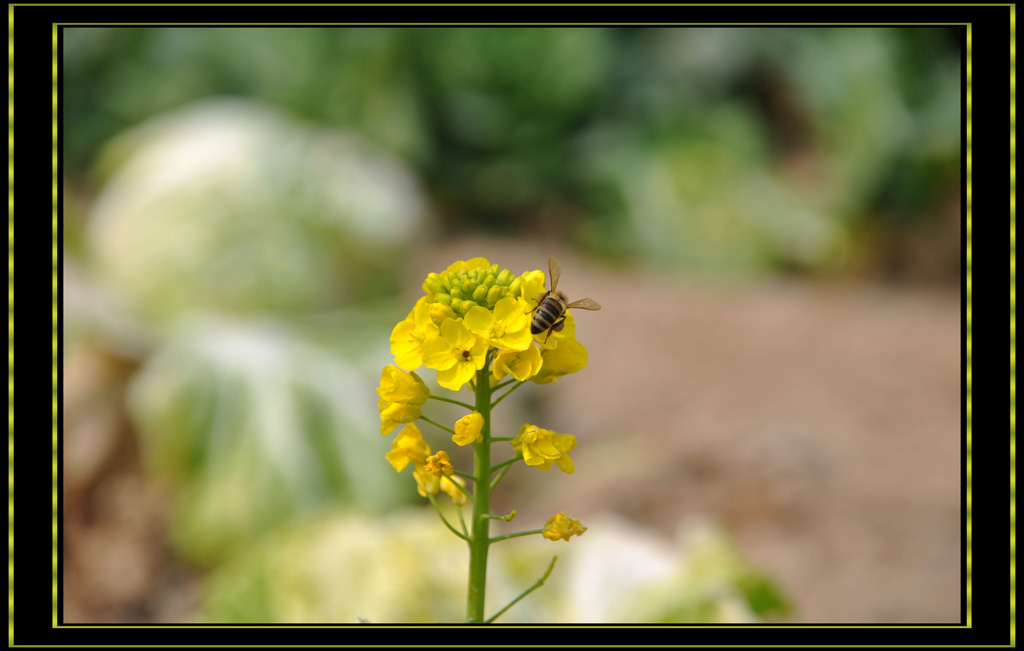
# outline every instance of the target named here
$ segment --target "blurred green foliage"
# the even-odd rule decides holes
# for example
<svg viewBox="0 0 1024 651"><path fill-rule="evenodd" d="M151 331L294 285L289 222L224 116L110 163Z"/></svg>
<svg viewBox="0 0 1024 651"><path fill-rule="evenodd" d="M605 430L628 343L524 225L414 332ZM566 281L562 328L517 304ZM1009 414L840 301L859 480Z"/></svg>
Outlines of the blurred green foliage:
<svg viewBox="0 0 1024 651"><path fill-rule="evenodd" d="M428 189L449 229L472 227L509 232L553 234L600 253L719 271L842 268L871 253L858 250L890 232L936 221L941 203L956 200L959 184L961 34L954 28L907 28L80 28L64 29L65 172L80 178L88 172L100 147L114 135L157 114L216 94L243 97L275 106L301 120L358 133L410 164Z"/></svg>

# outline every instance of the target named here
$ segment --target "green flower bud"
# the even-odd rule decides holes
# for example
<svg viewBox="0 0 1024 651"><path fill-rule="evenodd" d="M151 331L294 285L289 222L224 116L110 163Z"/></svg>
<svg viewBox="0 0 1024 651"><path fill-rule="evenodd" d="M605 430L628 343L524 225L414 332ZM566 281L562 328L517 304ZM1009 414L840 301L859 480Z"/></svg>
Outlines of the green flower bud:
<svg viewBox="0 0 1024 651"><path fill-rule="evenodd" d="M486 300L488 307L493 307L505 294L505 288L496 284L487 291Z"/></svg>
<svg viewBox="0 0 1024 651"><path fill-rule="evenodd" d="M512 276L511 272L507 269L502 269L498 275L496 280L497 284L503 286L507 286L511 280Z"/></svg>
<svg viewBox="0 0 1024 651"><path fill-rule="evenodd" d="M516 277L509 286L508 295L514 296L518 296L520 294L522 285L522 277Z"/></svg>
<svg viewBox="0 0 1024 651"><path fill-rule="evenodd" d="M436 273L430 273L424 283L423 288L426 292L437 294L443 293L447 290Z"/></svg>
<svg viewBox="0 0 1024 651"><path fill-rule="evenodd" d="M453 300L453 306L456 299L463 300L465 296L462 290L458 288L453 288L450 293Z"/></svg>
<svg viewBox="0 0 1024 651"><path fill-rule="evenodd" d="M450 306L452 302L452 298L449 294L443 293L436 293L433 301L443 303Z"/></svg>
<svg viewBox="0 0 1024 651"><path fill-rule="evenodd" d="M479 285L473 292L473 297L474 301L480 302L486 300L488 293L487 287L483 285Z"/></svg>

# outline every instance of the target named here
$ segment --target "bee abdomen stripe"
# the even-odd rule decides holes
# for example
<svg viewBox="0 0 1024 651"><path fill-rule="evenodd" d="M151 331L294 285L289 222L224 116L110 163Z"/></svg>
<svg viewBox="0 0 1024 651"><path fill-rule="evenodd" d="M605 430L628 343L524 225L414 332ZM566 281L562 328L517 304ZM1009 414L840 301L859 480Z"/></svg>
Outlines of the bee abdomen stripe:
<svg viewBox="0 0 1024 651"><path fill-rule="evenodd" d="M546 304L542 304L539 306L537 311L539 315L543 314L545 321L549 324L553 323L555 319L559 316L557 312Z"/></svg>

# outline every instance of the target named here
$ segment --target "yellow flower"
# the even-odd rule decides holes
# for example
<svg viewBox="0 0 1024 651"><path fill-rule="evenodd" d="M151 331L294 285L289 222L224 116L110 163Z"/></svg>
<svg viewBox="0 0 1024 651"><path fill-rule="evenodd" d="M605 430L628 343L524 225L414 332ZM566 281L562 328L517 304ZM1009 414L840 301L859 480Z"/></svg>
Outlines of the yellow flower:
<svg viewBox="0 0 1024 651"><path fill-rule="evenodd" d="M478 412L474 412L459 419L455 424L455 433L452 437L453 442L460 446L463 446L474 443L480 439L484 422L483 416Z"/></svg>
<svg viewBox="0 0 1024 651"><path fill-rule="evenodd" d="M437 381L442 387L458 392L466 382L473 378L477 370L482 369L486 358L487 344L484 340L473 335L462 320L448 319L441 324L440 335L429 338L423 343L423 357L425 366L438 370Z"/></svg>
<svg viewBox="0 0 1024 651"><path fill-rule="evenodd" d="M513 448L522 454L525 464L547 471L554 463L564 472L571 475L574 471L574 465L568 454L575 446L577 441L573 435L561 434L525 423L520 429L518 435L509 442Z"/></svg>
<svg viewBox="0 0 1024 651"><path fill-rule="evenodd" d="M538 298L545 293L547 288L546 284L545 273L539 270L533 270L522 274L521 296L530 302L531 308L538 303Z"/></svg>
<svg viewBox="0 0 1024 651"><path fill-rule="evenodd" d="M397 365L409 370L414 370L423 364L421 345L425 339L438 333L438 328L430 319L429 310L431 306L426 297L421 297L412 311L405 319L397 324L391 333L390 342L391 350Z"/></svg>
<svg viewBox="0 0 1024 651"><path fill-rule="evenodd" d="M500 380L507 374L511 374L517 381L524 381L537 374L541 369L543 362L541 351L536 346L530 345L525 351L507 350L501 351L495 359L492 368L492 372L495 379Z"/></svg>
<svg viewBox="0 0 1024 651"><path fill-rule="evenodd" d="M575 340L575 320L570 310L564 313L564 321L561 330L551 330L550 337L547 329L535 335L533 340L545 350L554 348L563 341L568 340Z"/></svg>
<svg viewBox="0 0 1024 651"><path fill-rule="evenodd" d="M573 338L559 342L555 348L542 350L541 354L543 361L540 371L530 379L534 382L541 384L557 382L557 378L580 371L588 364L588 354L586 348Z"/></svg>
<svg viewBox="0 0 1024 651"><path fill-rule="evenodd" d="M525 300L506 297L499 300L492 311L480 306L474 306L466 312L465 323L473 333L485 339L491 346L516 350L525 350L532 342L530 327L531 318L527 313L530 307Z"/></svg>
<svg viewBox="0 0 1024 651"><path fill-rule="evenodd" d="M434 303L429 305L428 315L433 324L439 327L444 321L450 318L455 319L460 318L457 314L449 305L442 303ZM433 334L437 334L436 329Z"/></svg>
<svg viewBox="0 0 1024 651"><path fill-rule="evenodd" d="M416 373L408 373L394 365L389 365L383 368L380 384L377 391L380 398L390 403L406 403L419 406L425 404L430 395L429 389Z"/></svg>
<svg viewBox="0 0 1024 651"><path fill-rule="evenodd" d="M419 406L407 403L394 403L380 398L378 402L381 421L381 435L387 435L392 431L400 424L409 423L420 418L422 412Z"/></svg>
<svg viewBox="0 0 1024 651"><path fill-rule="evenodd" d="M426 470L425 466L417 464L414 469L413 476L417 483L417 490L421 497L425 497L436 495L439 491L440 487L441 477L436 475Z"/></svg>
<svg viewBox="0 0 1024 651"><path fill-rule="evenodd" d="M451 475L454 471L451 461L447 453L441 450L437 453L426 458L425 470L439 477Z"/></svg>
<svg viewBox="0 0 1024 651"><path fill-rule="evenodd" d="M449 477L441 477L439 484L440 489L449 495L456 506L464 506L468 500L466 494L454 484L464 487L466 482L460 477L454 475Z"/></svg>
<svg viewBox="0 0 1024 651"><path fill-rule="evenodd" d="M544 538L554 541L562 540L567 541L574 535L579 536L583 534L587 528L580 525L579 521L568 516L562 512L560 512L548 520L543 529L542 534Z"/></svg>
<svg viewBox="0 0 1024 651"><path fill-rule="evenodd" d="M456 273L464 271L468 271L479 268L487 268L491 266L491 264L485 257L476 257L465 261L457 261L449 266L446 271L450 273Z"/></svg>
<svg viewBox="0 0 1024 651"><path fill-rule="evenodd" d="M392 448L385 456L397 472L402 471L410 462L419 465L424 464L431 452L429 445L425 442L419 429L413 423L409 423L393 441Z"/></svg>

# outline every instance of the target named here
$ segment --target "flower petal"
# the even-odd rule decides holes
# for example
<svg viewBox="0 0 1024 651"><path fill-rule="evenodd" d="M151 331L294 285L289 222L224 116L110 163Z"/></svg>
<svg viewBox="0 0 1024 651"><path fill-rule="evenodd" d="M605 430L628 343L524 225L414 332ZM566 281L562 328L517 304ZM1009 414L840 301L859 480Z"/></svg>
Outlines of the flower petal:
<svg viewBox="0 0 1024 651"><path fill-rule="evenodd" d="M474 306L466 314L464 318L465 323L473 333L485 337L490 336L492 330L494 318L491 312L485 308L480 306Z"/></svg>

